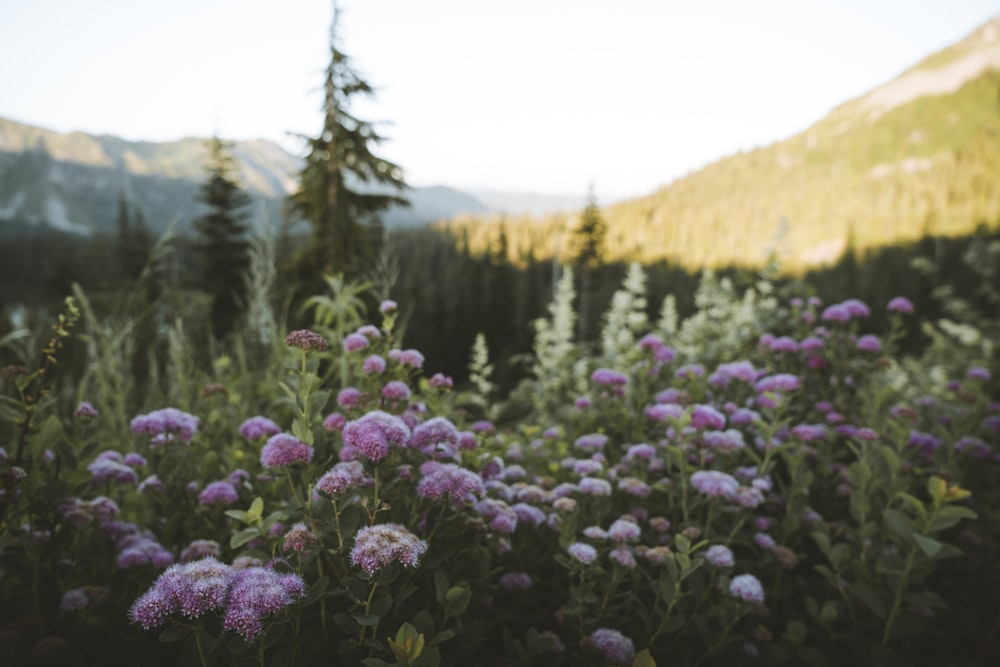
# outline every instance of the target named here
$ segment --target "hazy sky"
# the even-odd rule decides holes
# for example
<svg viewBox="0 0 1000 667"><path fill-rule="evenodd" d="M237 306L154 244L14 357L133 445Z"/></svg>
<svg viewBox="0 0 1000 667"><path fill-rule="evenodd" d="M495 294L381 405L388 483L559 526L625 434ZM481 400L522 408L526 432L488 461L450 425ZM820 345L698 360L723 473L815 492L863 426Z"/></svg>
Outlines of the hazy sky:
<svg viewBox="0 0 1000 667"><path fill-rule="evenodd" d="M724 155L776 141L806 128L833 107L888 80L924 56L959 39L1000 12L998 0L514 0L341 0L340 46L378 92L374 100L352 110L366 120L386 121L380 154L401 164L410 183L574 195L584 193L591 180L602 200L643 194ZM332 9L329 0L0 0L0 116L60 131L80 130L154 141L218 133L225 138L268 137L299 153L302 145L287 133L317 134L321 126L321 86Z"/></svg>

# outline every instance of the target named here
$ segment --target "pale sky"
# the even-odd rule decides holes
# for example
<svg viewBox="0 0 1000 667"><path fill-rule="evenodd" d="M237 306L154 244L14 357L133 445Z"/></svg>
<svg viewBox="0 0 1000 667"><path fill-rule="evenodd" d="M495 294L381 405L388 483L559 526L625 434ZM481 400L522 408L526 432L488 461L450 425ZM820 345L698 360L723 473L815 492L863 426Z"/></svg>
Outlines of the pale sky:
<svg viewBox="0 0 1000 667"><path fill-rule="evenodd" d="M644 194L725 155L778 141L806 128L838 104L887 81L928 54L958 40L1000 12L998 0L564 0L341 0L340 45L378 94L352 110L365 120L380 121L386 140L376 152L402 166L409 184L582 196L592 182L601 201ZM318 134L322 123L320 86L328 55L327 37L332 13L330 0L0 0L0 116L55 130L113 134L130 139L167 140L186 136L271 139L300 154L302 145L288 133Z"/></svg>

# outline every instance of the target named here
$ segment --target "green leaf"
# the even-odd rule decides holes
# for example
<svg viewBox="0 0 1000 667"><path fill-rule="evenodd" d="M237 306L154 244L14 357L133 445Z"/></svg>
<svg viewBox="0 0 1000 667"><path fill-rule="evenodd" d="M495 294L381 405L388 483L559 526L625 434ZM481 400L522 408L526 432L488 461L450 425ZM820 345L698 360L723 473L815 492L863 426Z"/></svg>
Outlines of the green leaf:
<svg viewBox="0 0 1000 667"><path fill-rule="evenodd" d="M921 501L911 494L901 491L896 494L896 497L904 501L906 505L912 508L921 521L922 522L926 521L927 515L926 509Z"/></svg>
<svg viewBox="0 0 1000 667"><path fill-rule="evenodd" d="M253 500L247 513L247 521L252 524L255 524L260 522L263 512L264 506L263 499L258 496Z"/></svg>
<svg viewBox="0 0 1000 667"><path fill-rule="evenodd" d="M973 520L978 519L978 515L972 510L964 506L952 505L944 505L939 507L933 519L928 527L927 532L931 533L935 533L951 527L955 525L963 519L969 519Z"/></svg>
<svg viewBox="0 0 1000 667"><path fill-rule="evenodd" d="M894 509L887 509L883 514L883 519L889 530L901 539L906 544L910 544L915 531L912 521L899 511Z"/></svg>
<svg viewBox="0 0 1000 667"><path fill-rule="evenodd" d="M381 620L379 616L359 613L352 613L351 616L358 625L369 627L377 625Z"/></svg>
<svg viewBox="0 0 1000 667"><path fill-rule="evenodd" d="M870 466L864 461L857 461L849 467L850 476L857 487L862 490L866 489L872 478L872 471Z"/></svg>
<svg viewBox="0 0 1000 667"><path fill-rule="evenodd" d="M302 419L296 419L292 425L292 432L295 437L304 443L311 446L314 444L314 437L312 431Z"/></svg>
<svg viewBox="0 0 1000 667"><path fill-rule="evenodd" d="M942 543L930 537L925 536L918 533L914 532L912 536L917 545L927 556L932 558L940 552L943 546Z"/></svg>
<svg viewBox="0 0 1000 667"><path fill-rule="evenodd" d="M434 575L435 594L437 602L444 607L446 603L446 594L449 589L449 584L447 576L442 570L435 570Z"/></svg>
<svg viewBox="0 0 1000 667"><path fill-rule="evenodd" d="M638 654L637 654L632 663L632 667L656 667L656 663L648 649L645 649Z"/></svg>
<svg viewBox="0 0 1000 667"><path fill-rule="evenodd" d="M225 516L232 518L243 523L247 523L248 515L246 511L242 510L228 510L224 512Z"/></svg>
<svg viewBox="0 0 1000 667"><path fill-rule="evenodd" d="M931 476L928 481L927 486L928 493L934 501L935 504L940 504L944 499L947 493L947 485L946 481L939 477L935 476Z"/></svg>
<svg viewBox="0 0 1000 667"><path fill-rule="evenodd" d="M462 583L451 588L447 591L445 609L446 617L456 617L462 614L467 608L471 600L471 591L467 584Z"/></svg>
<svg viewBox="0 0 1000 667"><path fill-rule="evenodd" d="M256 528L246 528L232 535L230 542L231 548L238 549L260 535Z"/></svg>
<svg viewBox="0 0 1000 667"><path fill-rule="evenodd" d="M419 657L424 648L425 642L424 635L418 632L414 626L406 621L397 631L395 639L390 638L388 642L398 661L405 664L410 665Z"/></svg>

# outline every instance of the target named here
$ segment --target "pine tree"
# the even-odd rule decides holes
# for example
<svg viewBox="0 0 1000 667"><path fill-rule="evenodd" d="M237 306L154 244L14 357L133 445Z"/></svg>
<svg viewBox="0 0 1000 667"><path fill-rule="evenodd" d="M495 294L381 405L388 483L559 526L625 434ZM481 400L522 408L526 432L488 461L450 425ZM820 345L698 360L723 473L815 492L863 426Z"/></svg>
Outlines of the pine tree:
<svg viewBox="0 0 1000 667"><path fill-rule="evenodd" d="M603 263L606 230L606 226L596 202L593 185L588 190L587 202L571 238L569 246L570 259L580 277L578 333L578 340L584 343L588 334L588 325L593 297L592 291L592 272Z"/></svg>
<svg viewBox="0 0 1000 667"><path fill-rule="evenodd" d="M225 339L235 330L246 309L247 299L245 274L249 265L249 241L247 237L247 214L245 209L250 202L249 196L241 189L236 180L230 144L216 137L211 140L207 179L203 184L198 200L208 206L208 211L193 222L199 234L204 266L200 286L212 295L211 328L216 339Z"/></svg>
<svg viewBox="0 0 1000 667"><path fill-rule="evenodd" d="M317 138L306 138L308 150L300 176L300 188L289 200L293 221L306 220L312 227L311 241L298 258L297 265L300 280L307 289L319 283L322 275L342 274L347 278L362 276L378 254L384 239L378 214L393 205L408 205L408 201L392 192L406 187L398 165L372 154L371 146L384 140L372 124L355 117L349 110L352 99L357 95L371 96L374 90L352 67L348 57L338 46L336 33L338 12L336 6L330 33L330 61L326 69L323 130Z"/></svg>

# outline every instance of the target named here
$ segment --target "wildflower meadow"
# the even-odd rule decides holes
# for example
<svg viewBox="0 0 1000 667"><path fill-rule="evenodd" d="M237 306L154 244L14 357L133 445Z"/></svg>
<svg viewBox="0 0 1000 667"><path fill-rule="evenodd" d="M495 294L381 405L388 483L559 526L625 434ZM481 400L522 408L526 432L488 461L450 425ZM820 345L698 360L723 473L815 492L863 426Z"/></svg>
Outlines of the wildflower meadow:
<svg viewBox="0 0 1000 667"><path fill-rule="evenodd" d="M0 456L0 654L8 665L586 665L989 665L1000 657L1000 392L997 381L997 316L924 322L909 301L823 303L803 285L780 287L764 279L742 293L709 273L702 279L696 315L679 322L669 297L659 310L647 305L644 271L635 264L610 304L597 344L576 344L572 271L565 267L546 317L536 323L530 373L508 396L498 396L485 346L477 342L468 382L456 383L406 344L403 304L382 298L372 309L342 308L343 291L311 301L312 327L278 332L254 351L221 354L199 366L175 325L169 366L140 411L127 412L114 333L91 316L85 293L76 292L50 329L2 342L23 351L24 362L3 369ZM89 346L86 373L69 387L60 373L65 345L79 338ZM920 353L901 354L900 341L915 331L924 338ZM876 333L868 326L874 312L888 316L889 330Z"/></svg>

